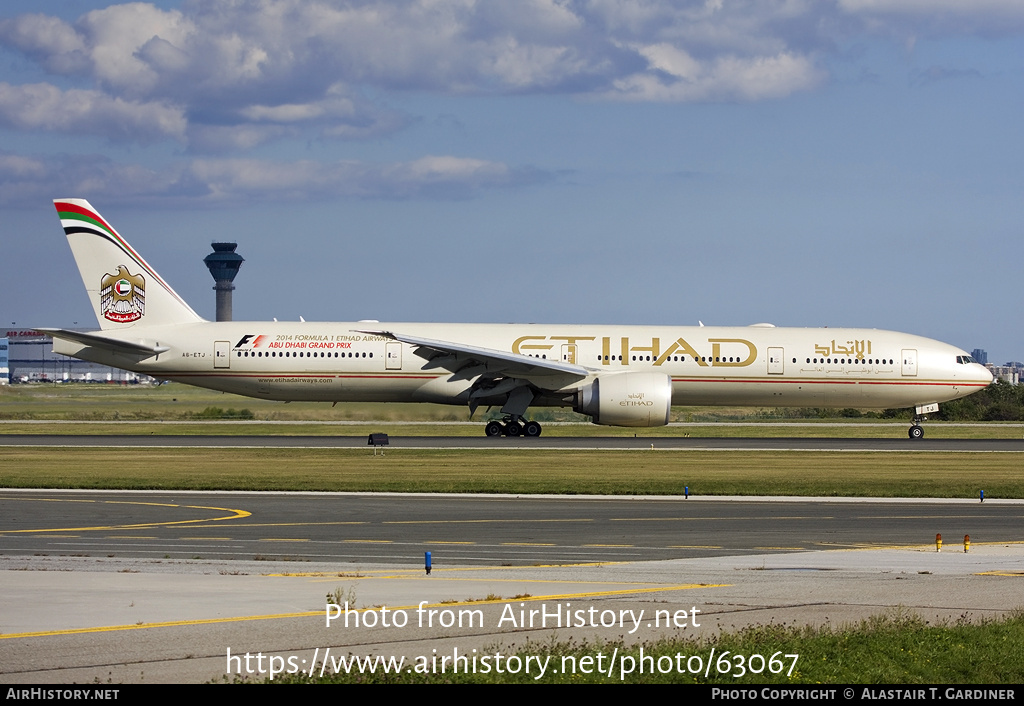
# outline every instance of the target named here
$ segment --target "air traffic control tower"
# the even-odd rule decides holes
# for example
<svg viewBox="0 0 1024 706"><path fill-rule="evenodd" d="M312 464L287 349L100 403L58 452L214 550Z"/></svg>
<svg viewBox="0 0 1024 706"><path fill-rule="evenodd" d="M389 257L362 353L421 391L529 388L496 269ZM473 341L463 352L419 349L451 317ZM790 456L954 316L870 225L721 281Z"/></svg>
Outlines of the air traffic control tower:
<svg viewBox="0 0 1024 706"><path fill-rule="evenodd" d="M216 242L212 244L214 252L205 257L204 261L215 280L216 302L216 321L232 321L232 293L235 288L233 282L244 260L241 256L234 252L238 243Z"/></svg>

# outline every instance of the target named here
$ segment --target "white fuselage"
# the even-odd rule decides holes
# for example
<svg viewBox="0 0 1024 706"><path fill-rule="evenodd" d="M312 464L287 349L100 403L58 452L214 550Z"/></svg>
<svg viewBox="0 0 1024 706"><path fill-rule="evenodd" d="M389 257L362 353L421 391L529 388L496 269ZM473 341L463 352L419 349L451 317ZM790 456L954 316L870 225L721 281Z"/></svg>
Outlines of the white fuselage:
<svg viewBox="0 0 1024 706"><path fill-rule="evenodd" d="M242 395L277 400L466 403L472 380L454 378L451 371L428 366L412 345L358 329L393 330L428 339L455 341L487 349L570 363L587 368L589 380L617 372L660 372L670 377L672 405L746 405L877 408L902 407L941 402L965 396L990 384L991 374L954 346L914 335L871 329L806 329L763 326L729 327L613 326L608 325L377 323L206 322L162 327L134 327L104 334L111 338L169 348L149 357L56 339L54 351L160 378ZM552 372L533 406L572 406L571 398L586 381Z"/></svg>
<svg viewBox="0 0 1024 706"><path fill-rule="evenodd" d="M668 424L672 405L734 405L873 408L916 407L911 438L924 435L917 422L941 402L969 394L991 383L991 373L954 346L907 334L865 329L797 329L758 325L747 327L677 327L537 324L515 325L357 322L353 323L206 322L194 311L85 199L67 198L53 201L102 330L94 332L39 328L53 337L55 352L187 384L272 400L422 402L467 405L471 412L482 406L499 406L504 420L487 422L486 435L540 436L542 426L524 416L534 406L568 406L607 426L648 427Z"/></svg>

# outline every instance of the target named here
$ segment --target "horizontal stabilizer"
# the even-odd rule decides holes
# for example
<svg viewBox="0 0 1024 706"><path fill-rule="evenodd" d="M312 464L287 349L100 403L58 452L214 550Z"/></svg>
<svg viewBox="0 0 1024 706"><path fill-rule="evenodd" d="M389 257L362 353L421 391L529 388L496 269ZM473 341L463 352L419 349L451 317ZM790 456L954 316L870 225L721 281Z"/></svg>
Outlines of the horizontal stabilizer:
<svg viewBox="0 0 1024 706"><path fill-rule="evenodd" d="M35 330L52 337L68 340L90 346L106 348L126 354L147 356L160 354L169 351L169 347L152 344L142 341L128 341L111 338L100 333L92 332L83 332L52 328L36 328Z"/></svg>

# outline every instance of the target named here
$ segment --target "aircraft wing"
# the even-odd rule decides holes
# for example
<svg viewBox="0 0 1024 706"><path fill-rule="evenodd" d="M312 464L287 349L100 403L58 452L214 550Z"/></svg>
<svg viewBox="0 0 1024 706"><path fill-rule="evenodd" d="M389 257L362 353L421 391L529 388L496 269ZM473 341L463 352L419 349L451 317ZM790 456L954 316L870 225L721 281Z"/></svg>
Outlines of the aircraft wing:
<svg viewBox="0 0 1024 706"><path fill-rule="evenodd" d="M90 346L108 349L116 352L133 355L150 356L159 354L168 351L170 347L151 344L141 340L137 341L127 341L111 338L100 333L83 332L52 328L36 328L35 330L55 338L65 339Z"/></svg>
<svg viewBox="0 0 1024 706"><path fill-rule="evenodd" d="M560 387L587 377L591 372L588 368L574 364L452 342L417 337L389 331L371 330L361 330L357 333L382 336L414 346L416 355L426 360L425 370L440 368L454 373L450 380L470 379L479 375L510 377L527 380L543 388Z"/></svg>

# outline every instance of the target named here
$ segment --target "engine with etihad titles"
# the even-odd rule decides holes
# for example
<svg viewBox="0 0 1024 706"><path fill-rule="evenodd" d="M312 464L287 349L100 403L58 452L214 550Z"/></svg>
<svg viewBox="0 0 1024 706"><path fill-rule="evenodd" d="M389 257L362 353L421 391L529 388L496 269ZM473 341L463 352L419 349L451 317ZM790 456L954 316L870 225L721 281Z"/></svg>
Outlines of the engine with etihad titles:
<svg viewBox="0 0 1024 706"><path fill-rule="evenodd" d="M671 406L672 388L670 376L660 373L638 372L621 372L601 375L577 391L573 410L591 417L595 424L628 427L645 427L662 426L668 424Z"/></svg>

